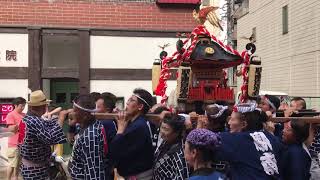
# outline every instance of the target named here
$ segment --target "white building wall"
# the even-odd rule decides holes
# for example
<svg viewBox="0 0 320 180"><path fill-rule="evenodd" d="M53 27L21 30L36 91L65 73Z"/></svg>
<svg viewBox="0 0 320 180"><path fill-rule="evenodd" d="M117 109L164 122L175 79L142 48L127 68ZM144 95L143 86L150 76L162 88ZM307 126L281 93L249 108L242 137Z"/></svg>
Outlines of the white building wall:
<svg viewBox="0 0 320 180"><path fill-rule="evenodd" d="M159 55L162 50L157 46L162 46L168 43L171 45L165 49L170 56L176 49L176 44L177 38L167 38L145 37L129 37L107 36L90 36L90 54L91 55L90 68L116 68L127 69L125 68L134 69L150 69L154 60L159 59Z"/></svg>
<svg viewBox="0 0 320 180"><path fill-rule="evenodd" d="M155 59L159 59L159 55L162 50L158 47L168 43L171 45L164 50L168 52L168 56L172 55L175 51L177 38L143 37L134 37L92 36L90 37L91 57L90 68L97 68L142 69L151 69ZM139 81L133 80L129 80L125 81L121 80L90 80L90 92L110 92L119 97L124 97L126 101L131 96L132 92L135 88L142 88L147 90L152 93L152 80L143 80ZM168 81L167 96L176 86L176 81ZM157 101L160 102L161 97L157 97Z"/></svg>
<svg viewBox="0 0 320 180"><path fill-rule="evenodd" d="M28 67L28 34L18 34L4 33L0 33L0 67ZM26 79L1 79L1 76L0 79L0 98L13 98L19 96L24 97L26 100L28 96L28 80ZM11 50L18 52L17 53L17 60L15 61L12 60L8 61L6 59L6 50L12 51Z"/></svg>
<svg viewBox="0 0 320 180"><path fill-rule="evenodd" d="M249 42L240 38L242 36L250 37L253 28L256 27L256 41L257 50L256 54L261 57L263 68L261 90L281 91L285 92L292 96L320 96L319 72L320 68L319 64L320 40L320 0L314 0L305 1L297 0L270 0L262 1L250 0L249 5L249 13L238 20L237 26L238 46L239 51L245 50L245 44ZM287 34L282 34L282 7L288 4L288 14L289 30ZM308 104L313 105L320 105L320 99L314 99Z"/></svg>
<svg viewBox="0 0 320 180"><path fill-rule="evenodd" d="M0 33L0 67L28 67L28 34L16 34L4 33ZM8 61L6 59L6 50L10 50L9 51L13 50L17 52L17 61L12 61L14 60Z"/></svg>
<svg viewBox="0 0 320 180"><path fill-rule="evenodd" d="M4 33L0 33L0 67L28 67L28 34L18 34ZM2 80L0 76L0 98L14 98L20 96L28 100L28 79L3 79ZM6 151L8 142L8 138L0 138L0 155L7 158ZM17 61L10 60L12 61L6 61L6 50L12 51L12 50L17 52ZM0 166L8 166L4 161L0 161Z"/></svg>
<svg viewBox="0 0 320 180"><path fill-rule="evenodd" d="M106 92L110 92L114 94L118 97L125 97L125 103L127 99L131 96L134 89L137 88L142 88L146 90L151 93L152 93L152 85L151 81L125 81L105 80L91 80L90 83L90 92L101 92L99 93ZM167 95L169 95L171 91L175 89L176 85L176 81L168 81ZM157 97L157 102L159 103L161 99L161 97Z"/></svg>
<svg viewBox="0 0 320 180"><path fill-rule="evenodd" d="M18 34L4 33L0 33L0 67L28 67L28 34ZM1 79L1 76L0 78L0 98L12 98L20 96L25 98L26 100L28 96L28 80L26 79ZM12 50L17 52L17 60L15 61L12 60L8 61L6 59L6 52L7 50L11 51Z"/></svg>
<svg viewBox="0 0 320 180"><path fill-rule="evenodd" d="M20 96L26 99L28 99L28 80L26 79L0 79L0 85L1 83L0 90L0 97L3 98L14 98Z"/></svg>

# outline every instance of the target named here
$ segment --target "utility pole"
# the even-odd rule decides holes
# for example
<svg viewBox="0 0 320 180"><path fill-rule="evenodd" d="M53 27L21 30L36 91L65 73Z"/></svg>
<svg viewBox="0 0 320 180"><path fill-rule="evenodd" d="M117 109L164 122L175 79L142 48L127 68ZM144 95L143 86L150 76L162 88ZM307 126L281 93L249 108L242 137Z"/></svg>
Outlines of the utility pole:
<svg viewBox="0 0 320 180"><path fill-rule="evenodd" d="M227 5L226 3L227 7L227 43L228 45L232 45L233 44L231 38L232 30L233 24L232 26L231 9L231 1L233 0L227 0Z"/></svg>

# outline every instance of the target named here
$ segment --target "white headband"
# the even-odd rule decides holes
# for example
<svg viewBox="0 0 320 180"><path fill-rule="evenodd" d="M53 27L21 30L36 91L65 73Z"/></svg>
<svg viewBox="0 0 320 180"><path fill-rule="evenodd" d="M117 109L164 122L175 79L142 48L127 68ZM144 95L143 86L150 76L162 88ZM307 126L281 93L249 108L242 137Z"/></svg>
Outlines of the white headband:
<svg viewBox="0 0 320 180"><path fill-rule="evenodd" d="M272 108L274 111L277 111L277 109L273 103L265 96L263 96L264 98L267 102Z"/></svg>
<svg viewBox="0 0 320 180"><path fill-rule="evenodd" d="M261 111L259 112L263 111L259 108L257 108L257 104L255 103L240 103L242 104L238 104L234 106L233 111L236 112L243 113L252 112L256 110Z"/></svg>
<svg viewBox="0 0 320 180"><path fill-rule="evenodd" d="M84 111L92 113L99 111L96 109L88 109L84 108L77 104L78 103L73 102L73 105L78 108Z"/></svg>
<svg viewBox="0 0 320 180"><path fill-rule="evenodd" d="M212 118L217 118L221 116L224 112L224 111L228 109L228 106L224 106L216 104L211 104L213 105L208 105L208 107L213 107L214 106L218 108L219 110L220 111L216 114L212 115L209 116ZM207 115L207 113L205 110L205 115Z"/></svg>
<svg viewBox="0 0 320 180"><path fill-rule="evenodd" d="M143 98L136 94L134 94L132 95L136 97L145 103L150 109L151 107L152 106L148 103L147 102L147 101L143 99Z"/></svg>

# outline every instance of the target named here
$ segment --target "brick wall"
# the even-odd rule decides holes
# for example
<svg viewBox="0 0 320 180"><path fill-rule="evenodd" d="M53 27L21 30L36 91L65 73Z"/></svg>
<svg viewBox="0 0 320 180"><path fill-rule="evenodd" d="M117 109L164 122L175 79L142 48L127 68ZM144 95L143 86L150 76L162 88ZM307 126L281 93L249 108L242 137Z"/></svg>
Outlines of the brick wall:
<svg viewBox="0 0 320 180"><path fill-rule="evenodd" d="M196 25L192 17L192 12L193 8L189 7L179 7L175 6L171 7L159 7L153 2L140 2L93 0L23 0L0 0L0 22L1 26L34 26L57 27L69 27L73 28L77 27L90 28L117 29L150 30L175 31L191 31Z"/></svg>

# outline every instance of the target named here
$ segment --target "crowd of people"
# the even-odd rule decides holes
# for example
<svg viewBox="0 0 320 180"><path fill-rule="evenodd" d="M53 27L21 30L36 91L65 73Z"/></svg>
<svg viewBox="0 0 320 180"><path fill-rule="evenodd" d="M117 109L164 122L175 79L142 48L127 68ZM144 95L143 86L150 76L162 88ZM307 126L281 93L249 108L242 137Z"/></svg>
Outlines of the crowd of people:
<svg viewBox="0 0 320 180"><path fill-rule="evenodd" d="M271 121L282 107L284 117L294 117L298 110L306 109L306 102L301 98L293 98L287 108L281 105L280 100L275 96L269 95L261 96L258 100L232 105L222 101L215 104L207 104L202 106L203 114L169 108L162 104L155 104L152 95L144 89L135 89L127 101L124 111L116 108L116 96L109 92L81 95L74 99L73 108L65 110L55 109L50 106L50 102L41 90L31 92L29 102L20 97L16 98L13 103L16 108L6 118L8 126L7 130L15 134L8 139L8 156L9 162L8 179L17 178L20 168L23 179L48 179L52 146L56 144L68 143L73 146L71 157L68 163L68 174L73 179L113 179L117 174L127 180L181 180L185 179L196 180L218 180L222 179L241 180L297 180L320 179L320 163L319 159L320 141L319 128L314 124L308 124L301 120L295 119L285 123L275 123ZM95 115L97 113L117 113L114 119L97 119ZM149 114L158 114L158 119L147 118ZM68 132L63 131L62 124L68 124ZM28 104L28 112L23 114L24 106Z"/></svg>

